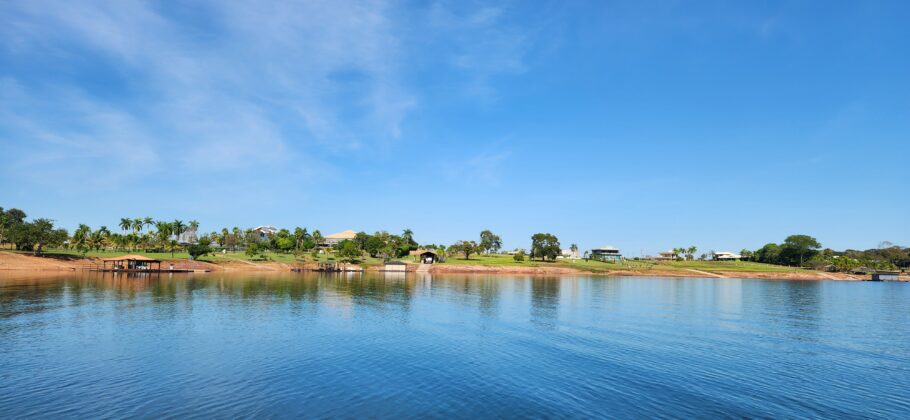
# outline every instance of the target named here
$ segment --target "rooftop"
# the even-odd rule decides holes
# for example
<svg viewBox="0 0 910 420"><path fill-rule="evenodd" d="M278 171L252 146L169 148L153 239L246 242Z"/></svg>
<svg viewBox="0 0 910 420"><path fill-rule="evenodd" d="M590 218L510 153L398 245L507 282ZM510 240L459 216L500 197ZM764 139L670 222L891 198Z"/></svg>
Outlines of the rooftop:
<svg viewBox="0 0 910 420"><path fill-rule="evenodd" d="M155 259L147 257L140 255L125 255L123 256L105 259L102 261L137 261L156 262L160 262L160 260Z"/></svg>
<svg viewBox="0 0 910 420"><path fill-rule="evenodd" d="M356 233L352 230L345 230L345 231L337 233L330 234L325 236L325 239L353 239L356 237Z"/></svg>

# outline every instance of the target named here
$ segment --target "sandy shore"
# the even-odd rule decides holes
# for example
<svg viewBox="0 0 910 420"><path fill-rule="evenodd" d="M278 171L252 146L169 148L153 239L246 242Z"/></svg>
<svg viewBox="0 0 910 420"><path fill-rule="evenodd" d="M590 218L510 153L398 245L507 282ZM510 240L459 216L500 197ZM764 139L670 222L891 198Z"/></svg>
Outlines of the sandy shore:
<svg viewBox="0 0 910 420"><path fill-rule="evenodd" d="M540 267L501 266L440 264L430 267L431 274L498 274L562 276L569 275L641 276L721 278L753 278L791 280L862 280L867 277L838 273L815 272L811 271L790 273L772 272L733 272L717 271L649 269L645 270L618 270L595 273L562 266ZM75 256L63 258L57 257L41 257L0 251L0 271L41 272L82 271L100 264L100 260ZM162 267L172 266L176 269L204 270L215 272L288 272L293 268L315 268L315 265L290 264L275 262L255 262L241 261L221 262L217 264L201 261L180 260L163 260ZM368 267L367 271L380 271L381 267ZM417 265L409 264L408 271L416 270ZM910 282L910 277L901 276L901 280ZM360 268L351 264L350 269Z"/></svg>

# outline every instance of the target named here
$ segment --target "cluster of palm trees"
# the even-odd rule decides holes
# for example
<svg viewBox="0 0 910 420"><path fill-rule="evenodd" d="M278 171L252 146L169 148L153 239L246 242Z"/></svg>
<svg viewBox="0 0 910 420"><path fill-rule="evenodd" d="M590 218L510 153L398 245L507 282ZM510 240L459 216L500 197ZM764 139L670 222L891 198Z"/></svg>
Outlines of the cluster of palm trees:
<svg viewBox="0 0 910 420"><path fill-rule="evenodd" d="M682 257L687 260L691 260L695 259L695 255L697 251L697 246L690 246L687 248L683 247L677 248L673 248L673 253L677 255Z"/></svg>
<svg viewBox="0 0 910 420"><path fill-rule="evenodd" d="M163 221L156 221L150 217L143 218L121 218L119 225L123 233L111 232L105 225L93 231L89 226L82 224L75 230L69 241L69 247L84 252L103 249L124 250L132 251L141 249L147 251L154 250L174 253L180 250L184 243L193 242L197 230L200 222L194 220L187 223L180 220L175 220L171 222Z"/></svg>

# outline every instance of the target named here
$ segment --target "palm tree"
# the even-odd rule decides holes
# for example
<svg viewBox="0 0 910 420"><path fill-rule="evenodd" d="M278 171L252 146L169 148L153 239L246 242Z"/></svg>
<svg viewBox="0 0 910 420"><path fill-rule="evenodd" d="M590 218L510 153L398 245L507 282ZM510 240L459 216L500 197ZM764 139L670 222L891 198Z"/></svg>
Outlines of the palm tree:
<svg viewBox="0 0 910 420"><path fill-rule="evenodd" d="M239 243L241 239L241 231L238 226L237 228L236 226L232 228L232 232L231 241L232 251L236 251L236 248Z"/></svg>
<svg viewBox="0 0 910 420"><path fill-rule="evenodd" d="M120 221L119 226L121 230L126 231L130 229L133 225L132 220L129 218L121 218Z"/></svg>
<svg viewBox="0 0 910 420"><path fill-rule="evenodd" d="M195 220L191 220L189 223L188 228L188 232L191 232L195 240L196 238L196 234L199 226L199 222Z"/></svg>
<svg viewBox="0 0 910 420"><path fill-rule="evenodd" d="M687 256L687 259L691 260L694 259L694 253L695 255L697 251L697 247L693 245L688 248L687 248L686 252Z"/></svg>
<svg viewBox="0 0 910 420"><path fill-rule="evenodd" d="M86 242L86 246L91 249L99 250L104 247L107 243L107 237L103 231L100 229L89 235Z"/></svg>
<svg viewBox="0 0 910 420"><path fill-rule="evenodd" d="M143 219L143 224L148 228L152 227L155 223L152 217L146 217L144 218Z"/></svg>
<svg viewBox="0 0 910 420"><path fill-rule="evenodd" d="M124 236L118 233L112 233L109 237L110 242L114 245L114 248L118 250L120 249L124 249L125 247L125 241Z"/></svg>
<svg viewBox="0 0 910 420"><path fill-rule="evenodd" d="M402 238L405 243L409 245L413 243L414 243L413 238L413 231L410 229L404 229L403 233L402 234Z"/></svg>
<svg viewBox="0 0 910 420"><path fill-rule="evenodd" d="M306 235L306 229L302 228L298 226L299 227L296 227L294 231L295 243L295 250L299 251L301 244L303 240Z"/></svg>
<svg viewBox="0 0 910 420"><path fill-rule="evenodd" d="M140 218L133 219L132 224L132 225L134 233L138 233L142 231L144 224L144 219Z"/></svg>
<svg viewBox="0 0 910 420"><path fill-rule="evenodd" d="M170 252L172 257L174 256L174 253L180 249L180 246L177 240L172 240L166 243L165 251Z"/></svg>
<svg viewBox="0 0 910 420"><path fill-rule="evenodd" d="M682 255L684 255L685 252L685 248L673 248L672 250L674 254L675 254L677 259L681 259Z"/></svg>
<svg viewBox="0 0 910 420"><path fill-rule="evenodd" d="M84 224L80 224L76 230L73 234L70 246L82 251L84 255L86 250L87 251L86 247L91 231L90 227Z"/></svg>
<svg viewBox="0 0 910 420"><path fill-rule="evenodd" d="M183 222L179 220L175 220L175 221L171 223L173 234L177 236L177 240L179 240L181 234L186 231L186 226Z"/></svg>
<svg viewBox="0 0 910 420"><path fill-rule="evenodd" d="M314 241L316 244L317 248L321 245L324 239L320 231L318 229L313 231L312 237Z"/></svg>

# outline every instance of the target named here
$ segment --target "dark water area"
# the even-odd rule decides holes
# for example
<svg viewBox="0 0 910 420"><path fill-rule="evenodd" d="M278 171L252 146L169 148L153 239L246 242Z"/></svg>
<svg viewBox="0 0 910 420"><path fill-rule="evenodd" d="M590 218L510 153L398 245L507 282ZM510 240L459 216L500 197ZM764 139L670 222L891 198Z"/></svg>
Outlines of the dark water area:
<svg viewBox="0 0 910 420"><path fill-rule="evenodd" d="M257 417L489 418L494 417L843 417L910 418L910 283L579 277L550 278L514 276L386 276L368 273L351 275L181 275L153 277L71 274L56 277L6 278L0 273L0 418Z"/></svg>

